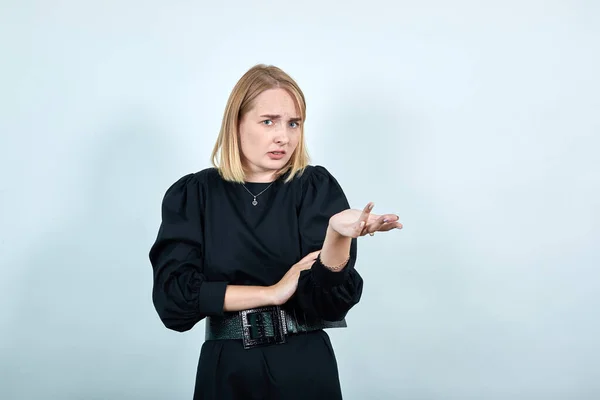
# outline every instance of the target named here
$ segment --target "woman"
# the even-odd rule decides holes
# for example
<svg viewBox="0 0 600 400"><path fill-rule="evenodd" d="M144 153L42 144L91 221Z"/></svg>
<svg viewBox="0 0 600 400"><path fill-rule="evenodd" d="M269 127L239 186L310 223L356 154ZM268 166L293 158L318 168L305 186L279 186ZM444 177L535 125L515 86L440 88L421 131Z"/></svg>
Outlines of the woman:
<svg viewBox="0 0 600 400"><path fill-rule="evenodd" d="M342 398L335 356L325 328L344 327L346 314L360 300L363 282L355 267L358 237L402 227L395 214L373 215L371 202L362 210L350 209L344 193L335 178L322 166L309 166L303 131L306 109L304 95L293 79L277 67L257 65L244 74L234 88L227 103L220 133L212 153L213 167L183 176L166 191L162 206L162 223L149 255L154 271L153 302L166 328L182 332L188 330L204 318L206 323L206 339L202 347L198 366L194 399L338 399Z"/></svg>

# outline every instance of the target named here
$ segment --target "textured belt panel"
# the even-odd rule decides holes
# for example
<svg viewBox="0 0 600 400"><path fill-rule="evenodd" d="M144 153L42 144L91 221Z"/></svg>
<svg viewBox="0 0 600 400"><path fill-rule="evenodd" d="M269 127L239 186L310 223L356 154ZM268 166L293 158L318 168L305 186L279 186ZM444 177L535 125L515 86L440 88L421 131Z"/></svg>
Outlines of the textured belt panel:
<svg viewBox="0 0 600 400"><path fill-rule="evenodd" d="M278 335L278 327L283 328L283 335L313 331L321 329L347 327L346 321L327 321L307 316L304 312L300 312L295 310L286 310L279 307L265 307L258 309L248 310L232 313L227 313L223 316L217 317L214 316L206 318L205 330L205 340L234 339L244 339L245 336L273 337ZM247 324L244 331L243 322L244 320Z"/></svg>

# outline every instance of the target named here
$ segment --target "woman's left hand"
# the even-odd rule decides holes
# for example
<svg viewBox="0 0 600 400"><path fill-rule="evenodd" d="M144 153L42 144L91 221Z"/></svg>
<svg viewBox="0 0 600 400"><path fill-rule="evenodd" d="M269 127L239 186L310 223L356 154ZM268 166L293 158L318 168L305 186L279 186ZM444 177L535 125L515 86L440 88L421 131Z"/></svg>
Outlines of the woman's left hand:
<svg viewBox="0 0 600 400"><path fill-rule="evenodd" d="M374 205L371 201L363 210L352 209L348 209L340 212L331 217L329 223L330 228L343 236L354 238L368 234L372 235L376 232L386 232L395 229L400 229L404 226L398 222L399 218L396 214L385 214L381 215L371 214Z"/></svg>

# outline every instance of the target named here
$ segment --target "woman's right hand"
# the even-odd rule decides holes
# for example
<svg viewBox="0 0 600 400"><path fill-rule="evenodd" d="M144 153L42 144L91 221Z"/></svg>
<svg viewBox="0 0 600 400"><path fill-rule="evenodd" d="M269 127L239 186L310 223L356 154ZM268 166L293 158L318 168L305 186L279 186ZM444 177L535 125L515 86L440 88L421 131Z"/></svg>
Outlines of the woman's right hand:
<svg viewBox="0 0 600 400"><path fill-rule="evenodd" d="M321 250L310 253L292 266L277 284L269 287L274 305L283 305L290 299L297 289L300 272L311 268L318 256Z"/></svg>

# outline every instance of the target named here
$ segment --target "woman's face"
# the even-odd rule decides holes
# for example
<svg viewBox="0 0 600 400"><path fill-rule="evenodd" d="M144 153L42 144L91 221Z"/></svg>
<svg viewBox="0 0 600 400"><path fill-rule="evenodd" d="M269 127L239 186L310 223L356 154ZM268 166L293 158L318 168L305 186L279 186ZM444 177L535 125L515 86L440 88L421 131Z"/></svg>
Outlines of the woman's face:
<svg viewBox="0 0 600 400"><path fill-rule="evenodd" d="M252 109L242 116L239 127L242 161L248 172L245 180L255 182L269 182L273 180L275 172L287 165L300 140L301 128L300 114L292 97L286 90L279 88L266 90L256 98Z"/></svg>

